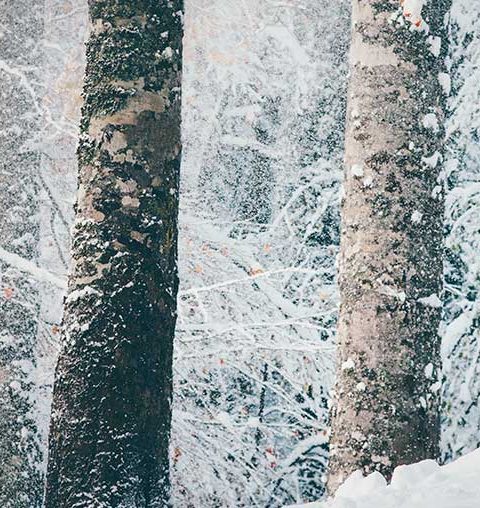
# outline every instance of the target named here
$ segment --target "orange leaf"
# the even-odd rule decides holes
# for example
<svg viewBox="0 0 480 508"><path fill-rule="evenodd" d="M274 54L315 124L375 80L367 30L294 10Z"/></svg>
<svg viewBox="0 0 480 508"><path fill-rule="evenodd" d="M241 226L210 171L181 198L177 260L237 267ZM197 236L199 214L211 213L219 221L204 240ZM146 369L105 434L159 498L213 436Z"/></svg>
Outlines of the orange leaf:
<svg viewBox="0 0 480 508"><path fill-rule="evenodd" d="M14 289L9 287L5 287L4 289L3 287L3 294L5 299L9 300L13 297L14 291Z"/></svg>
<svg viewBox="0 0 480 508"><path fill-rule="evenodd" d="M182 452L180 448L176 447L174 450L174 454L173 459L174 463L177 463L182 455Z"/></svg>

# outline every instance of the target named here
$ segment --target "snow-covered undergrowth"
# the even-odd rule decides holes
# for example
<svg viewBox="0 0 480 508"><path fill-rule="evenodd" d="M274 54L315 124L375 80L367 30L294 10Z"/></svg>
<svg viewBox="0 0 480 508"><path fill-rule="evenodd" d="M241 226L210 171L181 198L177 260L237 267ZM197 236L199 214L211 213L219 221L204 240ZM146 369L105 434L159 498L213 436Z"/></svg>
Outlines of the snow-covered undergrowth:
<svg viewBox="0 0 480 508"><path fill-rule="evenodd" d="M480 4L467 0L460 0L452 3L450 74L452 78L452 95L449 101L450 114L447 123L447 147L445 155L446 181L446 222L445 306L444 322L441 329L444 370L442 425L442 459L449 461L480 447L479 429L480 413L480 325L480 259L478 255L480 244L479 226L480 220L480 147L479 143L480 107L478 83L480 72L477 62L480 49Z"/></svg>
<svg viewBox="0 0 480 508"><path fill-rule="evenodd" d="M362 476L361 472L354 472L339 489L335 498L322 502L296 506L295 508L469 508L477 508L480 504L480 449L479 449L445 466L439 466L435 461L429 460L407 466L400 466L395 470L391 484L387 485L386 481L380 473L374 473L366 477Z"/></svg>

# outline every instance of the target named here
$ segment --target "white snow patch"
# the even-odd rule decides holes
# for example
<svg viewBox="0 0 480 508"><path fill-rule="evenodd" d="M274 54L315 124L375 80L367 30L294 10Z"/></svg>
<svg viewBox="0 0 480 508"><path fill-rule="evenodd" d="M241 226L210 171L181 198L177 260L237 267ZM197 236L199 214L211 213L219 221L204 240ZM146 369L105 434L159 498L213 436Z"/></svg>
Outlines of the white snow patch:
<svg viewBox="0 0 480 508"><path fill-rule="evenodd" d="M173 55L173 51L171 47L168 47L162 52L162 56L166 59L171 59Z"/></svg>
<svg viewBox="0 0 480 508"><path fill-rule="evenodd" d="M382 489L386 487L387 483L385 479L380 473L376 472L372 473L368 477L364 477L360 471L356 471L340 486L337 492L337 497L346 499L350 499L354 491L356 496L367 496L379 489Z"/></svg>
<svg viewBox="0 0 480 508"><path fill-rule="evenodd" d="M371 177L366 177L363 181L363 183L364 187L368 188L372 187L373 183L373 178Z"/></svg>
<svg viewBox="0 0 480 508"><path fill-rule="evenodd" d="M415 210L412 214L411 218L411 222L414 223L420 223L422 219L423 215L422 213L417 210Z"/></svg>
<svg viewBox="0 0 480 508"><path fill-rule="evenodd" d="M404 14L405 16L409 15L413 18L417 18L421 17L421 13L426 0L404 0L403 5Z"/></svg>
<svg viewBox="0 0 480 508"><path fill-rule="evenodd" d="M363 382L359 382L356 386L356 390L362 392L366 390L366 384Z"/></svg>
<svg viewBox="0 0 480 508"><path fill-rule="evenodd" d="M432 192L432 196L433 198L437 198L437 197L441 196L442 190L443 190L442 186L437 186L439 185L435 186Z"/></svg>
<svg viewBox="0 0 480 508"><path fill-rule="evenodd" d="M426 460L416 464L413 466L409 466L403 465L396 468L393 474L391 482L391 487L401 490L407 490L411 487L412 481L418 479L418 477L413 477L414 469L416 474L426 479L434 473L439 472L440 468L439 464L433 460Z"/></svg>
<svg viewBox="0 0 480 508"><path fill-rule="evenodd" d="M438 164L441 158L441 156L440 152L436 151L429 157L423 157L422 160L425 164L433 168L435 168Z"/></svg>
<svg viewBox="0 0 480 508"><path fill-rule="evenodd" d="M358 177L359 178L364 176L364 168L362 164L353 164L351 168L351 172L354 177Z"/></svg>
<svg viewBox="0 0 480 508"><path fill-rule="evenodd" d="M9 385L11 389L18 392L21 391L21 384L17 381L12 381Z"/></svg>
<svg viewBox="0 0 480 508"><path fill-rule="evenodd" d="M351 370L352 370L355 368L355 364L353 360L350 358L349 358L344 362L342 363L341 367L342 371Z"/></svg>
<svg viewBox="0 0 480 508"><path fill-rule="evenodd" d="M442 39L439 37L430 36L428 39L429 44L431 53L436 57L439 57L441 52Z"/></svg>
<svg viewBox="0 0 480 508"><path fill-rule="evenodd" d="M30 432L27 427L22 427L20 431L20 435L23 440L25 440L29 437L30 433Z"/></svg>
<svg viewBox="0 0 480 508"><path fill-rule="evenodd" d="M426 1L427 0L404 0L403 7L403 14L406 19L412 23L413 27L422 28L420 29L426 28L422 16L422 10Z"/></svg>
<svg viewBox="0 0 480 508"><path fill-rule="evenodd" d="M70 293L67 297L66 299L66 303L72 303L77 301L87 296L94 295L99 296L103 295L99 291L90 286L85 286L85 287L79 290L75 290Z"/></svg>
<svg viewBox="0 0 480 508"><path fill-rule="evenodd" d="M379 289L379 293L392 297L397 299L403 303L406 301L407 296L405 292L395 288L388 286L382 285Z"/></svg>
<svg viewBox="0 0 480 508"><path fill-rule="evenodd" d="M434 132L438 132L439 130L439 125L437 117L434 113L429 113L424 116L422 123L425 128L433 130Z"/></svg>
<svg viewBox="0 0 480 508"><path fill-rule="evenodd" d="M434 368L432 363L429 363L425 368L424 370L425 376L429 379L433 378L432 377Z"/></svg>
<svg viewBox="0 0 480 508"><path fill-rule="evenodd" d="M418 299L417 301L422 304L426 306L429 306L435 308L441 308L443 305L442 301L437 294L431 294L430 296Z"/></svg>
<svg viewBox="0 0 480 508"><path fill-rule="evenodd" d="M449 96L451 92L451 78L449 74L445 73L441 72L443 73L439 73L438 78L439 83L441 86L443 91L446 96Z"/></svg>
<svg viewBox="0 0 480 508"><path fill-rule="evenodd" d="M357 430L353 432L352 431L351 437L354 439L358 441L363 441L365 438L364 434L361 432Z"/></svg>

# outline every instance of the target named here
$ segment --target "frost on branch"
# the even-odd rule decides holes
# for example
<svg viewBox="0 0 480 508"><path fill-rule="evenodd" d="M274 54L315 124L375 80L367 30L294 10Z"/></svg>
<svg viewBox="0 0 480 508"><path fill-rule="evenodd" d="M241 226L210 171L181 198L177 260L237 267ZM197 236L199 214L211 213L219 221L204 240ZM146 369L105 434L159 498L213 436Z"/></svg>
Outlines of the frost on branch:
<svg viewBox="0 0 480 508"><path fill-rule="evenodd" d="M2 24L0 31L0 71L2 87L0 91L0 134L1 156L0 241L0 400L0 506L7 508L37 508L42 503L43 491L42 480L46 448L52 375L56 354L62 301L68 258L68 242L75 182L75 149L77 132L79 97L75 92L81 79L82 46L86 21L86 7L69 0L48 0L44 2L24 0L1 6Z"/></svg>
<svg viewBox="0 0 480 508"><path fill-rule="evenodd" d="M480 446L479 432L480 410L480 296L479 292L480 278L480 237L479 233L480 213L480 171L478 163L480 156L479 142L480 110L478 99L478 81L480 77L477 64L477 56L480 49L480 5L464 0L452 3L452 17L451 38L452 42L451 69L448 84L453 89L449 104L451 112L447 127L449 137L445 179L446 185L446 202L447 260L445 278L446 300L445 319L441 330L443 338L442 353L444 364L444 381L442 389L442 397L444 402L442 451L444 459L450 460Z"/></svg>
<svg viewBox="0 0 480 508"><path fill-rule="evenodd" d="M181 286L178 330L173 434L175 455L174 486L179 505L210 506L280 506L284 503L317 498L322 491L326 461L327 401L333 370L333 328L336 316L334 266L338 240L338 183L342 169L341 161L346 73L346 40L349 30L348 1L337 2L334 10L327 1L277 2L229 2L217 0L187 3L184 114L185 145L181 214Z"/></svg>

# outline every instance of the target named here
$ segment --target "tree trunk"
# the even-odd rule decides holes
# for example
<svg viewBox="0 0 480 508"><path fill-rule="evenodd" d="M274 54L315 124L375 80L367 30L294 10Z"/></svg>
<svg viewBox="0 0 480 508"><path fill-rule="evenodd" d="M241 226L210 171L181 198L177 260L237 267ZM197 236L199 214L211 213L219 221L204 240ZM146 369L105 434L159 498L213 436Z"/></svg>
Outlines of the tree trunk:
<svg viewBox="0 0 480 508"><path fill-rule="evenodd" d="M441 85L448 78L442 73L447 44L444 22L450 2L446 0L428 1L420 14L421 2L390 0L353 0L353 24L346 138L346 175L344 185L339 282L342 295L338 330L339 362L332 426L329 492L333 493L348 475L359 468L365 473L379 471L388 478L396 466L438 456L439 429L438 396L441 364L438 328L441 317L443 230L442 148L444 108Z"/></svg>
<svg viewBox="0 0 480 508"><path fill-rule="evenodd" d="M41 126L39 104L40 91L37 64L41 59L43 28L42 3L34 0L21 0L14 2L0 1L0 84L0 275L0 505L4 508L38 508L41 504L43 491L41 466L42 458L39 443L34 392L38 305L38 285L23 270L25 264L34 266L37 255L38 231L38 188L36 181L40 164L39 152L28 145L39 133Z"/></svg>
<svg viewBox="0 0 480 508"><path fill-rule="evenodd" d="M46 508L83 507L163 507L169 505L169 439L171 415L173 338L176 318L178 189L181 146L180 133L183 0L89 0L91 33L87 48L87 64L79 152L79 186L72 251L73 264L65 306L62 349L56 371L47 474Z"/></svg>

